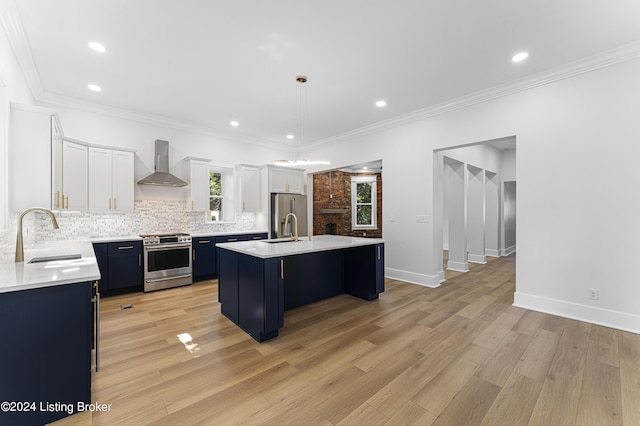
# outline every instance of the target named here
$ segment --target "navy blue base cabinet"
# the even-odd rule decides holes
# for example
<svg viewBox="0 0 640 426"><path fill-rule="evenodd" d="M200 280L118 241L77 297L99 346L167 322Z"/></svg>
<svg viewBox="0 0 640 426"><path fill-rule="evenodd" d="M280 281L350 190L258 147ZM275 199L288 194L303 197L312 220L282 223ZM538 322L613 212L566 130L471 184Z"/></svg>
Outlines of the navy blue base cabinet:
<svg viewBox="0 0 640 426"><path fill-rule="evenodd" d="M215 237L192 237L192 268L193 282L215 278L217 275L216 260Z"/></svg>
<svg viewBox="0 0 640 426"><path fill-rule="evenodd" d="M369 301L377 298L379 293L384 292L384 244L376 244L340 250L332 250L265 259L248 255L225 249L219 249L219 298L223 314L259 342L276 337L279 329L284 326L284 311L344 293Z"/></svg>
<svg viewBox="0 0 640 426"><path fill-rule="evenodd" d="M218 274L219 252L216 247L216 243L243 241L259 240L267 238L267 233L253 233L249 234L242 234L222 235L203 237L192 237L192 260L193 282L217 278Z"/></svg>
<svg viewBox="0 0 640 426"><path fill-rule="evenodd" d="M94 243L93 246L101 276L99 283L99 289L103 296L128 292L142 291L143 285L143 248L142 241L126 241L122 242Z"/></svg>
<svg viewBox="0 0 640 426"><path fill-rule="evenodd" d="M377 298L379 293L384 292L384 244L378 244L376 245L366 246L347 249L343 250L344 258L344 267L345 293L367 300L373 300Z"/></svg>
<svg viewBox="0 0 640 426"><path fill-rule="evenodd" d="M28 403L28 411L0 411L0 425L41 425L55 421L76 412L78 402L89 403L91 399L91 354L93 323L92 312L92 283L86 282L4 293L0 293L0 333L3 343L0 352L0 401L18 404Z"/></svg>

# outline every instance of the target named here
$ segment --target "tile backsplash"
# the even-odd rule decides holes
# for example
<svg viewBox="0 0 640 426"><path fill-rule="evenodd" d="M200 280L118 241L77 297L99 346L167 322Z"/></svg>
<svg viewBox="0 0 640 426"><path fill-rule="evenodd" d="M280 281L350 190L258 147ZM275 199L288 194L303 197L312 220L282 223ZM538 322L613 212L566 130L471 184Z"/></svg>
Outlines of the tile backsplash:
<svg viewBox="0 0 640 426"><path fill-rule="evenodd" d="M25 248L30 248L38 242L55 240L62 241L93 237L115 237L157 233L184 232L194 234L213 232L227 232L256 230L256 213L244 213L236 215L236 221L223 223L207 222L206 213L188 211L185 201L163 201L141 200L134 203L133 213L55 212L59 226L57 230L53 229L50 218L42 213L30 213L23 218L23 238ZM13 260L15 253L15 243L19 213L11 213L9 219L9 230L0 232L0 261Z"/></svg>

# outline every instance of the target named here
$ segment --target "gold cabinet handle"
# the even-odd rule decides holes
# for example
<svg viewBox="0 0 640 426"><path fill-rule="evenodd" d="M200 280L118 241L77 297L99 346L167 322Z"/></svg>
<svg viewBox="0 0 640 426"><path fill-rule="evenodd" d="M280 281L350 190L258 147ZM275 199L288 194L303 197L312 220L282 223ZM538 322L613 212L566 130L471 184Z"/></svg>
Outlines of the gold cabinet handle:
<svg viewBox="0 0 640 426"><path fill-rule="evenodd" d="M142 266L142 256L143 255L139 254L139 266Z"/></svg>
<svg viewBox="0 0 640 426"><path fill-rule="evenodd" d="M114 210L117 210L117 198L115 198L113 199L114 205Z"/></svg>
<svg viewBox="0 0 640 426"><path fill-rule="evenodd" d="M281 275L281 279L284 279L284 259L281 259L280 262Z"/></svg>
<svg viewBox="0 0 640 426"><path fill-rule="evenodd" d="M118 250L127 250L132 249L135 247L133 246L120 246L119 245Z"/></svg>
<svg viewBox="0 0 640 426"><path fill-rule="evenodd" d="M232 239L228 239L227 242L236 242L239 240L236 238L230 238Z"/></svg>
<svg viewBox="0 0 640 426"><path fill-rule="evenodd" d="M192 260L194 260L195 262L196 258L196 253L195 249L192 249Z"/></svg>
<svg viewBox="0 0 640 426"><path fill-rule="evenodd" d="M55 194L55 199L54 206L56 209L59 208L59 191L56 191Z"/></svg>
<svg viewBox="0 0 640 426"><path fill-rule="evenodd" d="M191 207L193 211L194 209L194 202L192 199L192 204L191 202L192 205Z"/></svg>
<svg viewBox="0 0 640 426"><path fill-rule="evenodd" d="M376 247L378 248L377 252L378 258L379 261L381 258L381 248L380 246Z"/></svg>
<svg viewBox="0 0 640 426"><path fill-rule="evenodd" d="M112 200L113 199L109 198L109 210L113 209L112 208Z"/></svg>
<svg viewBox="0 0 640 426"><path fill-rule="evenodd" d="M64 196L65 202L66 202L66 206L65 207L63 202L63 207L64 209L68 209L69 207L69 198L68 196Z"/></svg>

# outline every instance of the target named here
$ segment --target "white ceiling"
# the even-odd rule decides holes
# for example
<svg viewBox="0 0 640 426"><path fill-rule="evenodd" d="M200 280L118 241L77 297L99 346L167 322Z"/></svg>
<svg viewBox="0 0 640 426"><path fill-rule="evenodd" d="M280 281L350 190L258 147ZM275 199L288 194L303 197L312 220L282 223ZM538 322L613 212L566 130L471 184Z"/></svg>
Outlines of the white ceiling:
<svg viewBox="0 0 640 426"><path fill-rule="evenodd" d="M23 67L29 67L29 52L34 66L29 81L39 101L95 109L190 127L233 139L296 147L300 140L288 141L284 136L295 129L296 74L307 74L308 111L304 131L307 145L436 106L468 95L518 81L615 48L640 41L640 0L544 0L535 1L513 0L350 0L241 0L1 0L11 2L29 49L20 50L19 42L10 37ZM108 49L101 55L87 48L88 41L101 41ZM513 64L510 57L524 49L531 54L525 62ZM100 93L87 90L88 82L102 86ZM382 98L389 104L381 110L373 103ZM237 128L229 126L230 119L241 123Z"/></svg>

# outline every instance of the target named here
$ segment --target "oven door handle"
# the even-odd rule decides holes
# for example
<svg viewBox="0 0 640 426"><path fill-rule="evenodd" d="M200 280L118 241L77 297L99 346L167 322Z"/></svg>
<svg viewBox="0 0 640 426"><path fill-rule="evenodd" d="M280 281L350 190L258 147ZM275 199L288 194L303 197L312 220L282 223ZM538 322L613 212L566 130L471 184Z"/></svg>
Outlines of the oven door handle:
<svg viewBox="0 0 640 426"><path fill-rule="evenodd" d="M162 281L166 281L171 280L185 278L193 276L190 274L186 274L184 275L175 276L171 276L155 279L145 279L145 282L149 283Z"/></svg>
<svg viewBox="0 0 640 426"><path fill-rule="evenodd" d="M191 244L187 244L181 243L183 244L175 244L156 246L146 246L143 248L147 251L158 251L169 250L178 248L179 249L191 249Z"/></svg>

